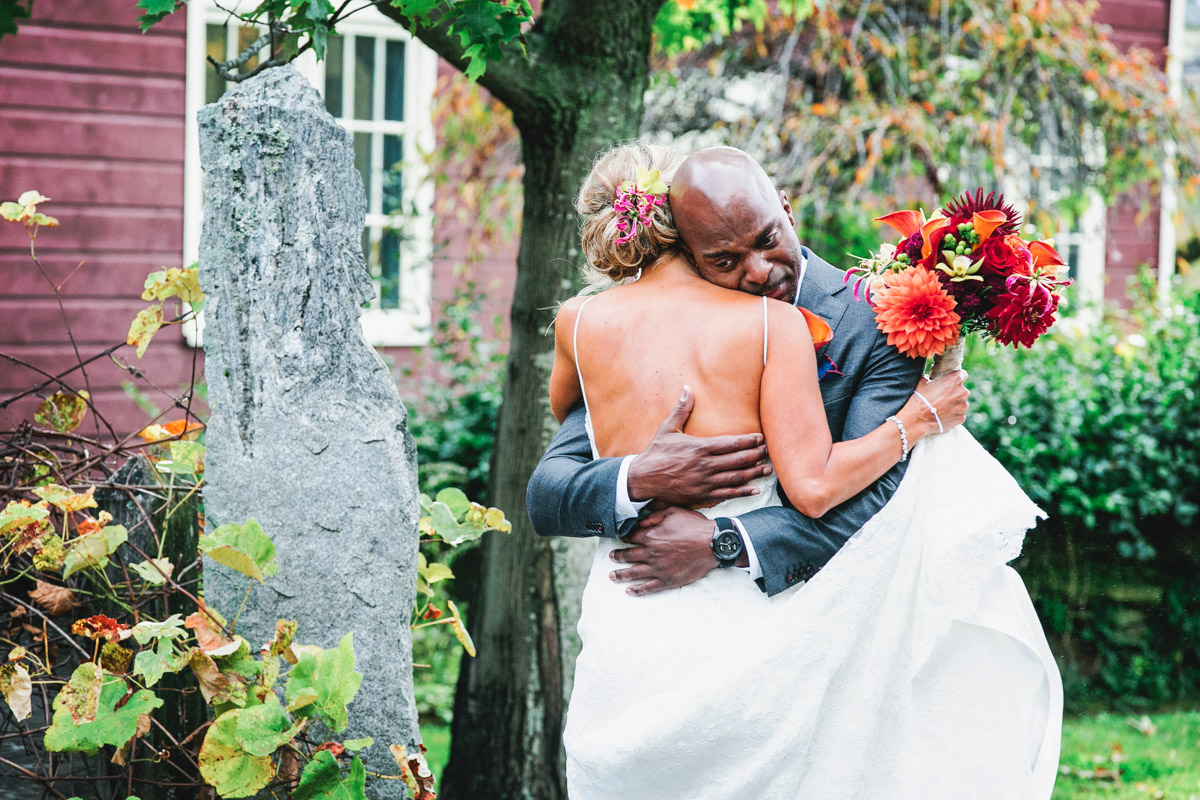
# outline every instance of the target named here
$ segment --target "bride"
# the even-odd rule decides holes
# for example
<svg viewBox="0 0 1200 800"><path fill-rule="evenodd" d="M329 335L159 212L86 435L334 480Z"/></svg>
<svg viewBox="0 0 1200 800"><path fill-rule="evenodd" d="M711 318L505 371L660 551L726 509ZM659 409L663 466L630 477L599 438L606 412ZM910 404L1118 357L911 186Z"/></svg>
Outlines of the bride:
<svg viewBox="0 0 1200 800"><path fill-rule="evenodd" d="M612 203L584 219L585 250L597 277L619 278L640 269L638 280L564 304L557 318L551 405L560 421L577 401L586 403L588 433L596 457L640 453L683 385L690 385L697 401L685 431L698 436L762 432L774 467L755 482L756 493L700 510L714 520L780 503L780 489L801 512L815 517L859 492L905 456L912 461L892 500L809 582L770 597L734 570L717 570L682 588L636 598L610 579L610 551L622 542L601 539L585 591L579 629L582 641L565 732L568 790L572 800L742 798L912 798L1049 800L1057 768L1061 682L1025 588L1007 562L1018 555L1024 533L1041 513L1002 468L960 427L936 437L938 427L919 396L865 437L833 445L819 394L814 342L829 334L821 320L781 302L707 284L674 246L676 237L664 191L650 171L660 169L666 182L681 159L670 151L629 145L602 155L585 184L585 192L607 187ZM966 409L941 407L941 426L961 424ZM940 396L937 380L922 387L925 398Z"/></svg>

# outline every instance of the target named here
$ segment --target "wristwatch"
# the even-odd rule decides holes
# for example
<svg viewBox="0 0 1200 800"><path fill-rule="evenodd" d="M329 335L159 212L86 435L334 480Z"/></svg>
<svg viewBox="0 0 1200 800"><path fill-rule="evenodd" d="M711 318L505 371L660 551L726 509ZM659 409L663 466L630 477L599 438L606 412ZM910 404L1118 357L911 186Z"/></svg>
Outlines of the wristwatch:
<svg viewBox="0 0 1200 800"><path fill-rule="evenodd" d="M712 551L717 561L719 569L733 567L744 551L745 547L740 531L730 518L721 517L715 519L715 529L711 544Z"/></svg>

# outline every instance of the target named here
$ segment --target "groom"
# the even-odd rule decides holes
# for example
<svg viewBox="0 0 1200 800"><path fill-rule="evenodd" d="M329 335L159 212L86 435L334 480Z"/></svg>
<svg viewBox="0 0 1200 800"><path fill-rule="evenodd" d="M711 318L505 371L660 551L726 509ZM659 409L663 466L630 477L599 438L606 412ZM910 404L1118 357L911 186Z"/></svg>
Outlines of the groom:
<svg viewBox="0 0 1200 800"><path fill-rule="evenodd" d="M815 520L787 507L762 508L726 522L710 520L690 508L751 493L745 483L770 471L761 434L700 438L681 433L694 404L688 389L640 455L592 460L582 403L567 417L529 481L526 508L539 535L621 537L635 546L613 550L613 580L630 583L629 593L642 595L690 584L720 566L739 566L770 596L808 580L892 497L907 465L899 463L864 491ZM791 205L753 158L735 148L717 147L697 151L676 170L669 198L683 251L705 280L724 287L789 301L822 316L833 329L833 341L818 351L819 385L834 442L865 436L903 406L920 380L924 361L901 355L877 329L870 305L855 301L843 280L844 274L798 244ZM960 378L926 395L934 407L966 401ZM649 501L657 501L655 510L638 517Z"/></svg>

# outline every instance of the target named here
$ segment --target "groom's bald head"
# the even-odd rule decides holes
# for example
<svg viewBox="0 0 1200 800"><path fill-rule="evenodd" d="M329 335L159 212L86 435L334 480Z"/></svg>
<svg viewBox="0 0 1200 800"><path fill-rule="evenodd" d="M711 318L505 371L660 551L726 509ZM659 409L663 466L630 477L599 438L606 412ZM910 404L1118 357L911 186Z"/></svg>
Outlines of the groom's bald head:
<svg viewBox="0 0 1200 800"><path fill-rule="evenodd" d="M685 251L701 275L708 281L728 288L776 297L791 302L794 297L802 257L790 206L759 164L743 151L729 147L714 147L698 151L687 159L675 173L670 190L672 214Z"/></svg>

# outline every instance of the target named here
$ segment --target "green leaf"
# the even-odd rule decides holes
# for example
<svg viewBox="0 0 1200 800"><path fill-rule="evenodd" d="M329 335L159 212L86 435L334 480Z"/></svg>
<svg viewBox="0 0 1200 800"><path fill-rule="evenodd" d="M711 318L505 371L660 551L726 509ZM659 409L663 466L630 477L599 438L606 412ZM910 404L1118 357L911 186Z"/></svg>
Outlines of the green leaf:
<svg viewBox="0 0 1200 800"><path fill-rule="evenodd" d="M175 440L168 443L169 459L160 460L156 465L159 470L174 474L193 475L201 470L206 449L203 443L193 441Z"/></svg>
<svg viewBox="0 0 1200 800"><path fill-rule="evenodd" d="M122 746L135 735L140 717L149 713L162 705L162 700L149 690L138 690L126 698L128 688L124 679L103 673L98 665L88 662L79 666L70 680L53 701L54 712L52 722L44 737L44 745L48 750L58 752L69 751L94 752L104 745ZM100 686L98 698L93 710L91 704L97 682Z"/></svg>
<svg viewBox="0 0 1200 800"><path fill-rule="evenodd" d="M250 519L242 525L230 523L220 526L211 533L199 537L198 549L219 563L261 582L278 572L275 547L272 541L262 530L256 520Z"/></svg>
<svg viewBox="0 0 1200 800"><path fill-rule="evenodd" d="M369 736L366 737L346 740L342 743L347 751L353 752L373 746L373 738Z"/></svg>
<svg viewBox="0 0 1200 800"><path fill-rule="evenodd" d="M326 797L335 800L366 800L365 787L365 768L361 760L356 756L353 760L348 773L343 779L341 769L336 759L328 750L317 751L314 757L305 768L298 786L292 796L294 800L319 800Z"/></svg>
<svg viewBox="0 0 1200 800"><path fill-rule="evenodd" d="M146 686L150 687L156 684L166 672L175 673L181 670L188 662L186 655L176 652L170 639L164 637L158 641L154 648L141 651L135 656L131 674L142 677Z"/></svg>
<svg viewBox="0 0 1200 800"><path fill-rule="evenodd" d="M312 646L292 646L299 660L289 673L286 685L286 697L289 709L302 716L317 716L334 732L344 730L348 723L346 706L352 701L362 683L363 675L354 670L355 660L351 633L347 633L340 641L337 649L325 650Z"/></svg>
<svg viewBox="0 0 1200 800"><path fill-rule="evenodd" d="M435 498L435 502L445 504L456 518L461 518L470 509L471 503L467 496L461 489L450 487L445 488L438 492Z"/></svg>
<svg viewBox="0 0 1200 800"><path fill-rule="evenodd" d="M66 553L64 564L63 580L86 568L104 568L108 562L107 556L111 554L129 538L125 527L117 525L103 528L89 535L80 537L73 541Z"/></svg>
<svg viewBox="0 0 1200 800"><path fill-rule="evenodd" d="M270 757L248 754L237 739L237 729L241 714L246 713L244 709L234 709L226 712L217 717L207 732L199 754L199 767L202 778L223 798L236 798L252 796L269 784L275 775L276 769Z"/></svg>
<svg viewBox="0 0 1200 800"><path fill-rule="evenodd" d="M138 18L143 32L151 28L155 24L163 19L175 10L176 0L139 0L137 7L147 12Z"/></svg>
<svg viewBox="0 0 1200 800"><path fill-rule="evenodd" d="M304 725L304 720L298 720L293 723L284 710L277 696L272 692L266 696L264 703L243 710L238 718L235 734L237 742L249 754L259 756L270 755L293 739Z"/></svg>
<svg viewBox="0 0 1200 800"><path fill-rule="evenodd" d="M181 614L173 614L165 620L158 622L147 620L139 623L131 629L131 635L138 644L144 645L154 640L165 638L174 640L184 638L188 635Z"/></svg>
<svg viewBox="0 0 1200 800"><path fill-rule="evenodd" d="M163 573L169 577L173 572L174 565L166 558L145 560L129 566L130 568L149 584L156 586L167 584L167 579L163 577Z"/></svg>

